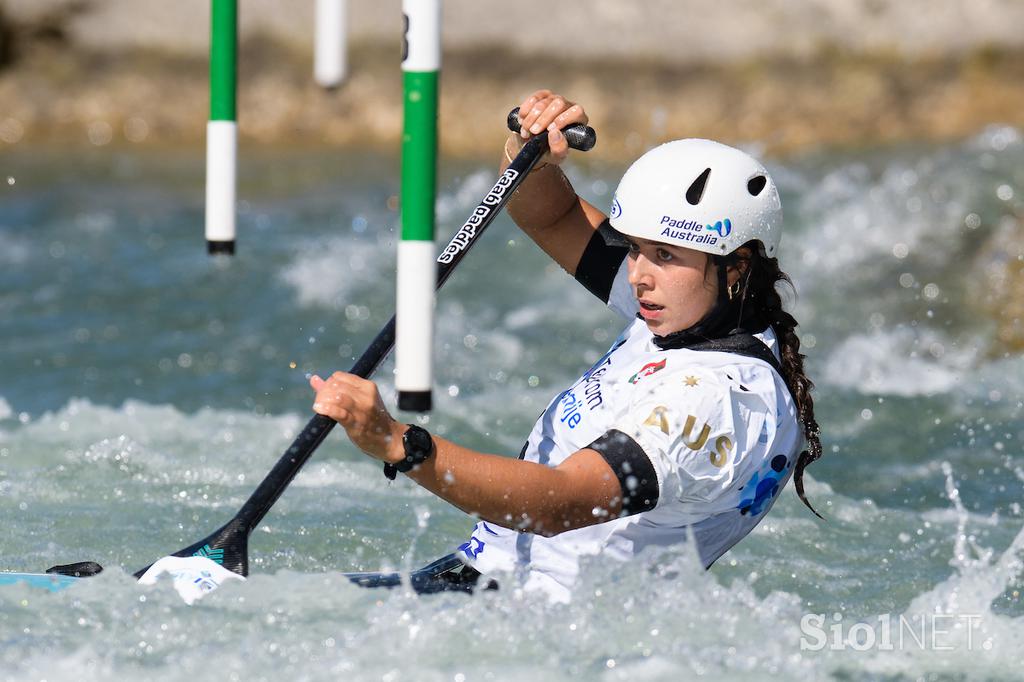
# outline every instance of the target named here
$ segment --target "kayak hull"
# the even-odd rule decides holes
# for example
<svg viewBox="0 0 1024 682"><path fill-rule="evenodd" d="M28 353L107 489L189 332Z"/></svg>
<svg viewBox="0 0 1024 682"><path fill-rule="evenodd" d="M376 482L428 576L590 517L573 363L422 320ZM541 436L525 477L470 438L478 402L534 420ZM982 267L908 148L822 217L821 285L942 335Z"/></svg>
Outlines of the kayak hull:
<svg viewBox="0 0 1024 682"><path fill-rule="evenodd" d="M452 553L404 577L416 592L422 594L449 591L472 592L480 587L486 590L497 589L497 584L493 581L487 580L481 587L477 585L480 574L466 566ZM31 587L45 589L51 592L59 592L86 578L57 574L49 574L6 572L0 572L0 586L19 584L26 584ZM379 573L375 572L344 573L343 575L356 585L369 588L393 588L403 585L403 574L396 572Z"/></svg>
<svg viewBox="0 0 1024 682"><path fill-rule="evenodd" d="M19 584L26 584L31 587L46 589L52 592L59 592L79 581L81 578L56 574L20 573L0 573L0 586Z"/></svg>

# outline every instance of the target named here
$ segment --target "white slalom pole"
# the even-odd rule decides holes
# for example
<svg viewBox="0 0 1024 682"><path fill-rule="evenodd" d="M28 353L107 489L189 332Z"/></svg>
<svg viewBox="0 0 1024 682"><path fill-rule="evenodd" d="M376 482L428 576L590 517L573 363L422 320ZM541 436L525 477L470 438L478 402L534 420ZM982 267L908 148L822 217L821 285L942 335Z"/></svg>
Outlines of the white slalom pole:
<svg viewBox="0 0 1024 682"><path fill-rule="evenodd" d="M317 84L327 89L333 89L340 86L347 74L347 0L316 0L315 18L314 79Z"/></svg>
<svg viewBox="0 0 1024 682"><path fill-rule="evenodd" d="M236 120L237 0L211 0L210 113L207 129L207 162L205 230L208 253L233 254L235 249L236 206L237 127Z"/></svg>
<svg viewBox="0 0 1024 682"><path fill-rule="evenodd" d="M431 410L432 368L432 345L434 325L434 285L436 278L436 255L433 241L403 240L399 243L397 263L396 342L396 367L395 384L398 391L398 407L403 410L423 412Z"/></svg>
<svg viewBox="0 0 1024 682"><path fill-rule="evenodd" d="M237 124L233 121L211 121L207 123L206 194L205 233L209 253L233 254L235 249L236 221Z"/></svg>
<svg viewBox="0 0 1024 682"><path fill-rule="evenodd" d="M431 409L434 304L436 269L434 238L436 177L438 77L441 59L440 0L403 0L406 30L403 59L404 111L401 181L401 240L399 244L396 317L396 384L399 409L423 412Z"/></svg>

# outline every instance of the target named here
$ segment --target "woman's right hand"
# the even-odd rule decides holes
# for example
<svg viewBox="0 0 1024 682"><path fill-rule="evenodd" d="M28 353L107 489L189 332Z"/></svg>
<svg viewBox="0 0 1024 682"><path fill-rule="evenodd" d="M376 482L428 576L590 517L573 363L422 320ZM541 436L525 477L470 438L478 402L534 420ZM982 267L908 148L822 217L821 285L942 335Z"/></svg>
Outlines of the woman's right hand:
<svg viewBox="0 0 1024 682"><path fill-rule="evenodd" d="M534 92L520 104L519 118L521 126L521 133L513 134L505 149L512 157L530 137L547 131L549 150L541 160L542 162L560 164L568 157L569 144L560 130L576 123L587 124L590 120L583 107L548 89L542 89ZM517 145L513 151L512 144Z"/></svg>

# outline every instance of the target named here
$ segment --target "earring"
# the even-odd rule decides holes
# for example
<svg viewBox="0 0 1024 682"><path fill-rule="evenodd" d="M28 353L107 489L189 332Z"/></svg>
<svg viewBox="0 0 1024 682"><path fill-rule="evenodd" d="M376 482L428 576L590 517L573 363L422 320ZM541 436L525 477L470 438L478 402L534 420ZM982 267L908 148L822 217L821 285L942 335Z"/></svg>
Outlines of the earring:
<svg viewBox="0 0 1024 682"><path fill-rule="evenodd" d="M737 296L739 295L741 289L739 279L731 285L727 287L727 291L728 299L731 301Z"/></svg>

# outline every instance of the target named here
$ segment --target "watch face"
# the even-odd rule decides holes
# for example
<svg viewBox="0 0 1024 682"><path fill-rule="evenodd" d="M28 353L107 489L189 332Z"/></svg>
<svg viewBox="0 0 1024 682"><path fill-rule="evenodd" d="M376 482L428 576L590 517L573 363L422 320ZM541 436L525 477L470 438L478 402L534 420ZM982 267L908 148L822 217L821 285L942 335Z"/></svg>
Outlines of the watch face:
<svg viewBox="0 0 1024 682"><path fill-rule="evenodd" d="M429 432L422 428L417 426L410 426L403 437L404 448L407 455L412 455L421 461L427 457L434 446Z"/></svg>

